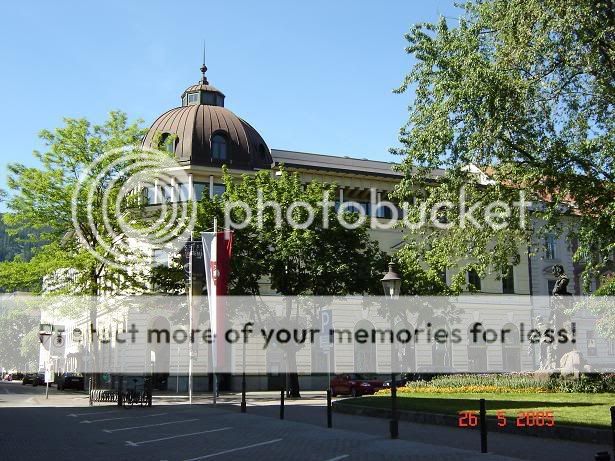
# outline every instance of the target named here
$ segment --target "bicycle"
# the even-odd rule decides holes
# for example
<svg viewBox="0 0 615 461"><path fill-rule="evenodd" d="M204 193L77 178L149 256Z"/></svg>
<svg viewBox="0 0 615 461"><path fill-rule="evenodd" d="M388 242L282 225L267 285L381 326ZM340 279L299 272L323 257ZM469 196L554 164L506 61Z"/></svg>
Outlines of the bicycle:
<svg viewBox="0 0 615 461"><path fill-rule="evenodd" d="M134 388L126 391L123 395L122 404L124 408L129 408L134 405L138 405L142 407L147 404L147 396L145 391L137 391L136 384L137 380L133 378L134 384Z"/></svg>

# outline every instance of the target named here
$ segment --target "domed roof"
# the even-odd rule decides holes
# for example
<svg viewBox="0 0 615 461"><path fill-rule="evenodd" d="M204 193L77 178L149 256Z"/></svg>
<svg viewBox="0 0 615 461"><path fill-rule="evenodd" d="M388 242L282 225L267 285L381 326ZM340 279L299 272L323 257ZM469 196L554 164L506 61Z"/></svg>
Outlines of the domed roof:
<svg viewBox="0 0 615 461"><path fill-rule="evenodd" d="M176 139L172 147L179 162L192 165L219 166L225 164L232 168L241 169L257 169L270 168L272 161L271 154L264 140L252 126L229 110L224 107L202 104L179 107L169 110L158 118L151 126L143 142L144 146L156 148L160 146L154 145L157 133L163 136L168 135L175 135ZM212 141L215 135L220 135L227 143L225 158L215 158L212 154Z"/></svg>
<svg viewBox="0 0 615 461"><path fill-rule="evenodd" d="M170 110L161 115L151 126L143 142L144 147L158 148L162 146L156 144L162 141L167 150L173 151L180 163L192 165L215 166L225 165L237 169L257 169L270 168L273 161L269 149L261 136L251 125L224 107L224 94L216 88L210 85L205 75L207 69L204 65L201 69L203 76L199 83L188 87L182 94L182 106ZM166 138L175 142L165 142Z"/></svg>

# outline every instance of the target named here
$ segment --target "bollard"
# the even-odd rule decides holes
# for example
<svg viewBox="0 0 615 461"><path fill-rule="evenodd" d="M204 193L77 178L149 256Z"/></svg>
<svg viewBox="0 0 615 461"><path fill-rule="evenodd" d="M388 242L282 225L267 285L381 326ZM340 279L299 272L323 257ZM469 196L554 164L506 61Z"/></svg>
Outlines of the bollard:
<svg viewBox="0 0 615 461"><path fill-rule="evenodd" d="M614 406L610 408L611 416L611 429L612 433L613 451L613 456L615 460L615 406Z"/></svg>
<svg viewBox="0 0 615 461"><path fill-rule="evenodd" d="M399 436L399 429L397 409L397 393L396 378L394 372L391 375L391 419L389 423L389 430L391 439L397 439Z"/></svg>
<svg viewBox="0 0 615 461"><path fill-rule="evenodd" d="M481 453L487 453L488 449L487 442L487 431L486 408L486 404L485 399L480 399L480 425L481 447Z"/></svg>
<svg viewBox="0 0 615 461"><path fill-rule="evenodd" d="M92 387L92 379L90 376L89 381L89 390L89 406L93 406L93 402L92 397L93 397L92 392L93 392Z"/></svg>
<svg viewBox="0 0 615 461"><path fill-rule="evenodd" d="M600 452L596 453L594 460L597 461L611 461L611 458L609 453L607 452Z"/></svg>
<svg viewBox="0 0 615 461"><path fill-rule="evenodd" d="M329 388L327 391L327 426L328 428L332 428L332 398L331 391Z"/></svg>
<svg viewBox="0 0 615 461"><path fill-rule="evenodd" d="M147 406L150 407L152 406L153 394L153 380L150 378L147 382Z"/></svg>
<svg viewBox="0 0 615 461"><path fill-rule="evenodd" d="M280 398L280 419L283 420L284 418L284 414L285 390L283 389L281 389Z"/></svg>
<svg viewBox="0 0 615 461"><path fill-rule="evenodd" d="M119 376L118 379L118 391L117 406L121 407L123 404L123 389L122 391L123 376Z"/></svg>
<svg viewBox="0 0 615 461"><path fill-rule="evenodd" d="M242 375L242 386L241 409L241 413L246 413L247 408L246 399L246 380L245 371Z"/></svg>

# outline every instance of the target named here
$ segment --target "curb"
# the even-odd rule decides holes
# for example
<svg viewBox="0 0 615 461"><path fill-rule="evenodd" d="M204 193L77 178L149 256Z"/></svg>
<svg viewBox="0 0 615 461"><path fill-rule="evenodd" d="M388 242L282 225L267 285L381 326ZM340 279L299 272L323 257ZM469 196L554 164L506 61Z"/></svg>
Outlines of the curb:
<svg viewBox="0 0 615 461"><path fill-rule="evenodd" d="M489 431L509 434L575 441L588 443L609 445L612 441L612 433L609 429L589 428L580 426L556 425L552 427L517 427L509 423L506 427L498 427L496 418L488 416L487 426ZM399 420L403 421L452 427L458 427L458 417L454 415L403 410L398 410ZM335 402L332 409L339 413L362 416L391 419L391 411L386 409ZM478 430L478 427L468 428Z"/></svg>

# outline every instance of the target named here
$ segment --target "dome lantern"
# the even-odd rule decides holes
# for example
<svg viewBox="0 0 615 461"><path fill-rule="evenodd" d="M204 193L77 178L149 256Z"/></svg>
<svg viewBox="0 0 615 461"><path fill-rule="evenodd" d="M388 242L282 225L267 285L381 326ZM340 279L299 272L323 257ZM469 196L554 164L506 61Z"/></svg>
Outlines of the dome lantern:
<svg viewBox="0 0 615 461"><path fill-rule="evenodd" d="M210 85L206 76L207 67L204 63L201 68L202 77L198 84L188 87L182 94L181 98L182 102L182 106L195 105L206 105L224 107L224 101L225 95L218 89Z"/></svg>
<svg viewBox="0 0 615 461"><path fill-rule="evenodd" d="M219 167L223 165L242 170L269 169L273 161L269 149L260 134L247 122L224 107L224 93L210 85L205 74L208 69L204 64L201 68L202 77L198 83L187 88L181 95L182 105L163 113L151 126L143 141L143 146L153 148L163 148L173 153L180 164Z"/></svg>

